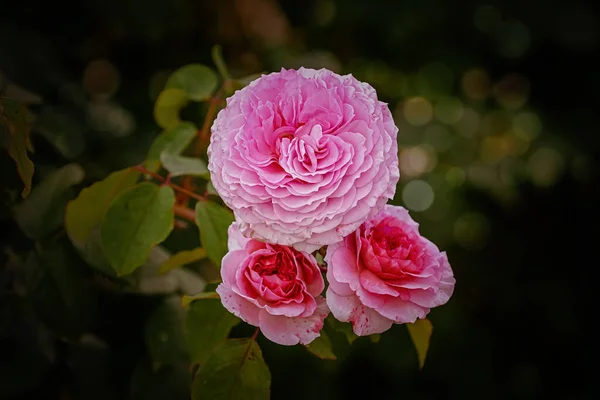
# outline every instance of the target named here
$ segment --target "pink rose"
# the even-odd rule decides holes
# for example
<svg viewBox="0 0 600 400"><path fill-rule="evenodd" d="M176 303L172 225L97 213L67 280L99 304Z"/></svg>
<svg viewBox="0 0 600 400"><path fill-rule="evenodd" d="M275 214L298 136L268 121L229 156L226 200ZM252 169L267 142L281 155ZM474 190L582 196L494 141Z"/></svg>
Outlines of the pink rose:
<svg viewBox="0 0 600 400"><path fill-rule="evenodd" d="M220 111L212 127L211 142L208 151L212 183L223 200L234 212L244 235L268 242L291 246L310 253L322 246L338 242L354 231L369 217L375 215L394 194L399 176L397 148L397 130L387 105L379 101L373 88L349 75L341 76L325 69L317 70L300 68L264 75L228 99L226 108Z"/></svg>
<svg viewBox="0 0 600 400"><path fill-rule="evenodd" d="M233 223L229 228L229 251L222 261L221 275L223 281L216 289L225 308L249 324L259 327L264 335L270 340L283 345L308 344L319 336L325 319L329 312L324 298L320 296L324 288L324 281L316 261L312 255L304 253L287 246L269 244L252 239L245 238L240 234L237 224Z"/></svg>
<svg viewBox="0 0 600 400"><path fill-rule="evenodd" d="M328 247L325 259L328 264L327 277L329 285L326 295L327 303L336 319L345 322L352 321L354 332L358 335L367 335L384 332L394 323L412 323L418 318L425 318L431 308L445 304L453 293L455 280L445 252L440 252L436 245L420 235L418 231L418 224L411 219L407 210L398 206L386 205L383 211L367 221L354 233L346 237L343 242Z"/></svg>

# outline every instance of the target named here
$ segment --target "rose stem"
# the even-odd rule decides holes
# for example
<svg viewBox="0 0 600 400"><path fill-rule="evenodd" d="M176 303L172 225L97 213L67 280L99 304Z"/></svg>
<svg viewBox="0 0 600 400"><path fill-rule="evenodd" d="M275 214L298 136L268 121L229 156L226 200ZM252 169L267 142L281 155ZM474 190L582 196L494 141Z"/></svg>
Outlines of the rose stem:
<svg viewBox="0 0 600 400"><path fill-rule="evenodd" d="M320 269L322 273L326 273L327 271L327 267L319 266L319 270Z"/></svg>
<svg viewBox="0 0 600 400"><path fill-rule="evenodd" d="M252 341L255 341L259 333L260 329L257 327L251 338Z"/></svg>
<svg viewBox="0 0 600 400"><path fill-rule="evenodd" d="M224 91L224 85L219 88L219 89L215 95L210 99L209 107L206 115L201 129L198 133L198 137L196 143L195 152L195 156L198 157L202 151L202 149L208 141L209 135L209 130L212 122L216 114L218 107L222 101L221 97Z"/></svg>
<svg viewBox="0 0 600 400"><path fill-rule="evenodd" d="M151 176L155 179L171 187L175 190L199 201L206 201L205 197L198 195L198 194L188 190L167 180L163 177L155 172L151 171L140 165L138 165L131 168L139 171L143 173Z"/></svg>
<svg viewBox="0 0 600 400"><path fill-rule="evenodd" d="M175 205L173 208L174 213L179 217L180 217L189 221L195 223L195 214L194 210L191 209L181 205Z"/></svg>

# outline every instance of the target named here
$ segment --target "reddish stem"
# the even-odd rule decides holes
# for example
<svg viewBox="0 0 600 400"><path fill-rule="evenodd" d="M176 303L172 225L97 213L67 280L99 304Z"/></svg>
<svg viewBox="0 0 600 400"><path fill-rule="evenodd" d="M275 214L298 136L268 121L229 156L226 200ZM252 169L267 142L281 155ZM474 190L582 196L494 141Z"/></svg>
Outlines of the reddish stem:
<svg viewBox="0 0 600 400"><path fill-rule="evenodd" d="M171 182L166 179L160 175L152 171L151 171L140 165L132 167L132 168L150 176L166 185L170 186L175 190L199 201L207 201L204 197Z"/></svg>
<svg viewBox="0 0 600 400"><path fill-rule="evenodd" d="M187 220L194 223L195 221L195 214L194 210L191 209L184 206L179 205L175 205L173 208L174 213L179 217Z"/></svg>
<svg viewBox="0 0 600 400"><path fill-rule="evenodd" d="M255 341L258 336L258 335L260 331L261 330L257 327L251 338L252 341Z"/></svg>

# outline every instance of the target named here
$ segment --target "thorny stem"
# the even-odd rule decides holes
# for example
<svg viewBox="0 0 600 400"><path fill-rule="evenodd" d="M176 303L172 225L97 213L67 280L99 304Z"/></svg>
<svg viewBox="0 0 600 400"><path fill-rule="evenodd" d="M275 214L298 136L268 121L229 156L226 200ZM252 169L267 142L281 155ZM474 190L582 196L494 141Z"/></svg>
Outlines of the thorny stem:
<svg viewBox="0 0 600 400"><path fill-rule="evenodd" d="M156 173L147 169L141 165L137 165L132 167L132 168L150 176L166 185L170 186L175 190L199 201L206 201L205 197L200 195L180 186L173 183Z"/></svg>

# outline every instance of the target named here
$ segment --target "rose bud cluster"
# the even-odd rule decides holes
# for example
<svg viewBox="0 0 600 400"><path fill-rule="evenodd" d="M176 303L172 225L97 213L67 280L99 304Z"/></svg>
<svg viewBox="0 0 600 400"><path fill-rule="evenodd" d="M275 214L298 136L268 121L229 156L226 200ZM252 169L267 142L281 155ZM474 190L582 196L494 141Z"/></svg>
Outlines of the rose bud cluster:
<svg viewBox="0 0 600 400"><path fill-rule="evenodd" d="M349 75L341 76L330 71L300 68L264 75L231 96L214 121L208 155L212 184L227 206L233 210L236 220L229 230L229 252L223 259L221 269L222 282L217 290L225 307L246 322L259 328L268 339L283 345L308 344L317 337L330 310L338 320L352 323L356 334L367 335L385 331L394 323L412 322L427 315L430 309L446 303L453 292L454 280L446 255L418 233L417 225L403 208L385 205L394 195L399 178L397 130L387 104L379 101L373 88ZM326 298L321 297L325 284L316 260L310 253L328 245L326 255L328 288Z"/></svg>

